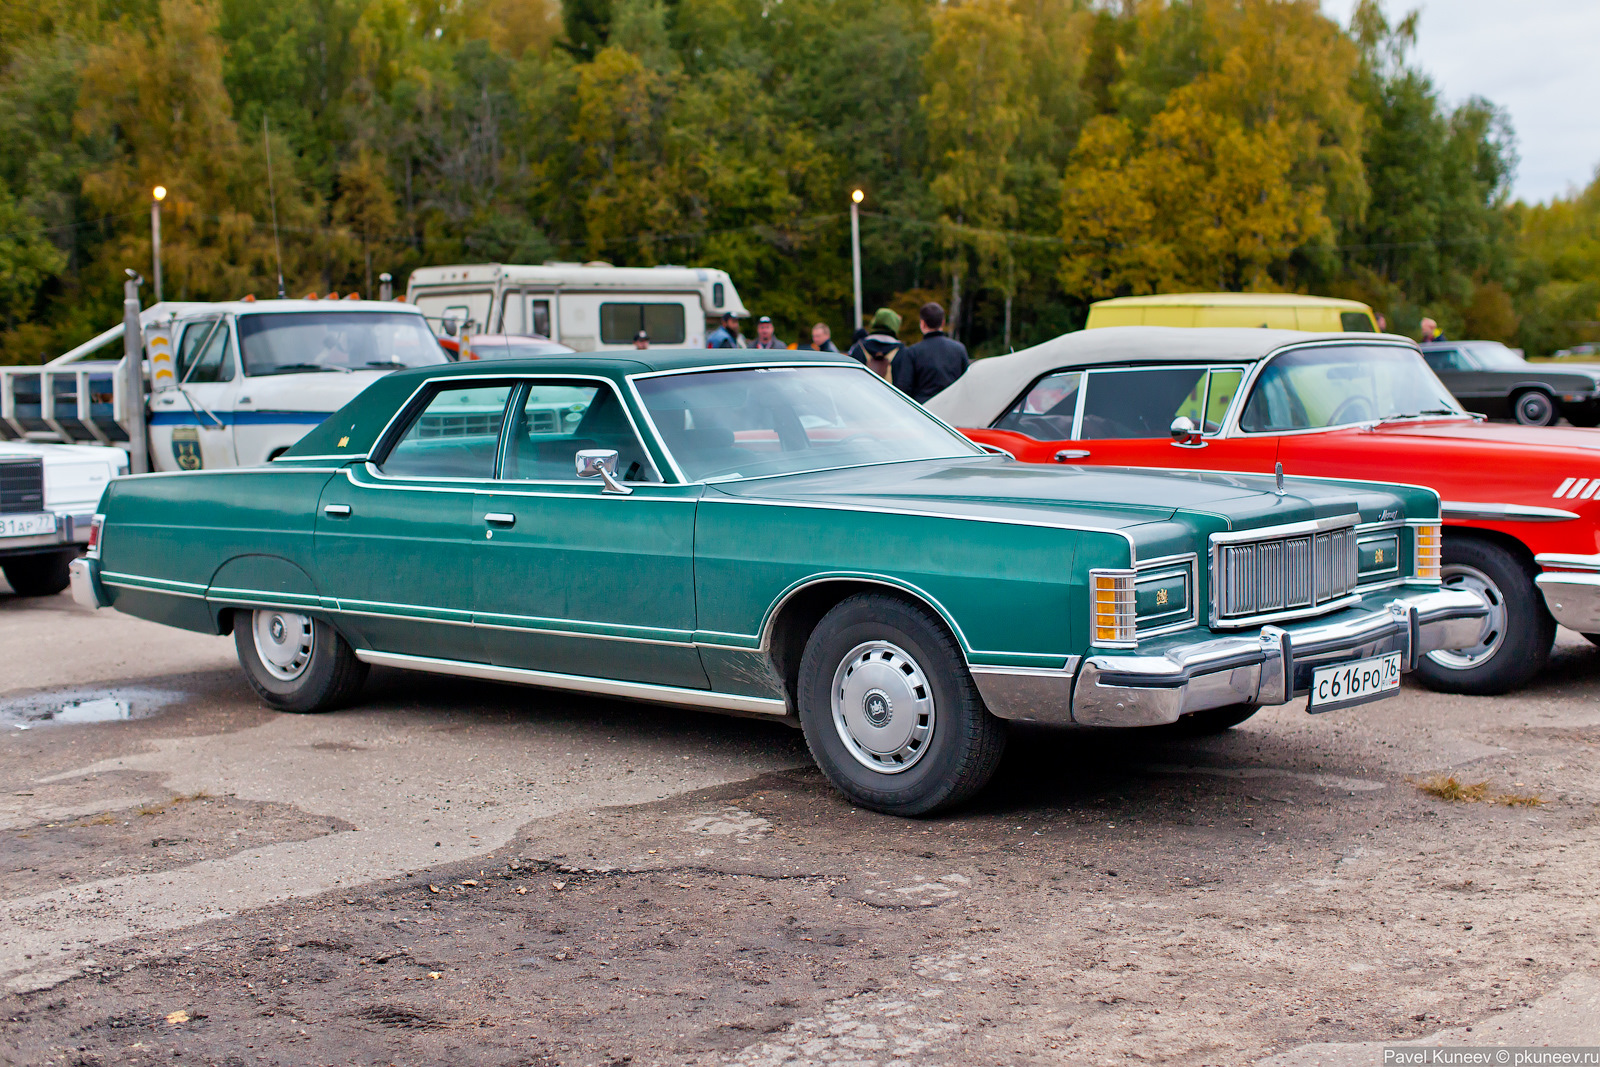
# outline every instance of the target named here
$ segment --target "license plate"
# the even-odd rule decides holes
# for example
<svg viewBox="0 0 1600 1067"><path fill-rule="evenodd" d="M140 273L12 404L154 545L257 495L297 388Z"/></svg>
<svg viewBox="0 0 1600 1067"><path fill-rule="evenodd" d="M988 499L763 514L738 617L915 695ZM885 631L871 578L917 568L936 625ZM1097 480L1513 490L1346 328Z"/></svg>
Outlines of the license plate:
<svg viewBox="0 0 1600 1067"><path fill-rule="evenodd" d="M17 537L34 536L55 533L57 528L57 516L53 513L40 513L13 515L0 515L0 537Z"/></svg>
<svg viewBox="0 0 1600 1067"><path fill-rule="evenodd" d="M1384 698L1394 694L1400 686L1401 670L1401 652L1318 669L1314 671L1308 706L1309 712L1322 712Z"/></svg>

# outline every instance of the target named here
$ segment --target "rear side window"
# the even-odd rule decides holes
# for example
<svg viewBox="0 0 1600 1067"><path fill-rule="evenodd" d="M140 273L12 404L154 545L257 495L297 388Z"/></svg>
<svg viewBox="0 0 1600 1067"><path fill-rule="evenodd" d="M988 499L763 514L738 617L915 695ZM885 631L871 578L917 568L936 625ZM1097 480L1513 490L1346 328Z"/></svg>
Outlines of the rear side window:
<svg viewBox="0 0 1600 1067"><path fill-rule="evenodd" d="M1341 327L1344 332L1376 332L1372 319L1366 312L1354 311L1340 312Z"/></svg>
<svg viewBox="0 0 1600 1067"><path fill-rule="evenodd" d="M1083 375L1079 370L1049 374L1040 380L1004 415L994 424L994 428L1013 431L1041 441L1072 439Z"/></svg>
<svg viewBox="0 0 1600 1067"><path fill-rule="evenodd" d="M576 454L582 450L610 450L618 452L617 474L624 481L660 482L660 478L619 398L610 387L585 381L532 380L514 415L502 475L503 479L541 481L576 481Z"/></svg>
<svg viewBox="0 0 1600 1067"><path fill-rule="evenodd" d="M682 344L686 338L686 318L683 305L676 303L602 303L600 307L601 341L605 344L631 344L641 330L647 333L652 345Z"/></svg>
<svg viewBox="0 0 1600 1067"><path fill-rule="evenodd" d="M1128 439L1169 437L1171 422L1180 414L1188 415L1198 426L1203 409L1208 367L1190 367L1096 371L1089 374L1080 435L1082 439Z"/></svg>
<svg viewBox="0 0 1600 1067"><path fill-rule="evenodd" d="M489 384L475 382L468 385L441 387L412 418L379 467L383 473L391 477L493 479L506 408L513 386L510 382Z"/></svg>

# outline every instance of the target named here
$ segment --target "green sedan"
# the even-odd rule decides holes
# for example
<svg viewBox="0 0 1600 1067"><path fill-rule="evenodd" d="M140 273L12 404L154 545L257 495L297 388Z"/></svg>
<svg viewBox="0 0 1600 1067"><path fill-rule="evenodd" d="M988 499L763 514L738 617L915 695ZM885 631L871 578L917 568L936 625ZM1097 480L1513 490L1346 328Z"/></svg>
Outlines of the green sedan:
<svg viewBox="0 0 1600 1067"><path fill-rule="evenodd" d="M1010 720L1065 725L1219 730L1301 694L1313 712L1391 696L1422 653L1471 643L1487 614L1480 598L1439 588L1439 499L1427 488L1225 474L1030 466L978 447L848 358L703 351L578 355L421 368L385 376L267 467L117 478L103 495L93 548L71 575L78 601L201 632L234 635L243 670L263 702L288 712L324 712L356 700L371 664L782 719L800 726L821 769L856 804L905 815L932 813L968 799L995 773Z"/></svg>

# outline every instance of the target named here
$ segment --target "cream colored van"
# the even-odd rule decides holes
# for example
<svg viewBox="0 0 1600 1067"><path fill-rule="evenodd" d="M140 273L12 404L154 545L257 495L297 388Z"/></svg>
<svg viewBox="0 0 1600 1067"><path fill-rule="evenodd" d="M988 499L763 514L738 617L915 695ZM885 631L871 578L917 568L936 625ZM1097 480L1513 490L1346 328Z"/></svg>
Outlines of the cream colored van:
<svg viewBox="0 0 1600 1067"><path fill-rule="evenodd" d="M1091 304L1086 328L1145 325L1181 327L1260 327L1320 332L1376 332L1377 326L1371 308L1357 301L1292 294L1258 293L1205 293L1197 294L1171 294L1108 299Z"/></svg>

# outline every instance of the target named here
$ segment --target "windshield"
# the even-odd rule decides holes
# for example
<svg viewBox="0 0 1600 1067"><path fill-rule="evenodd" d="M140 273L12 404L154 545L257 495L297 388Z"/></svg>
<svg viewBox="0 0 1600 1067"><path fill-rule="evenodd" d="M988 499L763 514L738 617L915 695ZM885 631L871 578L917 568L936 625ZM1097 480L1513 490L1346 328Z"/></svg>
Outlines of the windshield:
<svg viewBox="0 0 1600 1067"><path fill-rule="evenodd" d="M1523 370L1527 365L1523 357L1506 346L1497 342L1476 342L1464 346L1484 369L1493 370Z"/></svg>
<svg viewBox="0 0 1600 1067"><path fill-rule="evenodd" d="M247 376L320 371L346 372L355 370L394 369L444 363L448 361L422 316L408 313L329 311L325 312L248 314L238 317L238 332Z"/></svg>
<svg viewBox="0 0 1600 1067"><path fill-rule="evenodd" d="M1241 417L1240 428L1248 432L1268 432L1331 427L1378 420L1434 414L1459 415L1465 414L1417 352L1410 349L1385 346L1332 346L1294 350L1278 356L1260 373Z"/></svg>
<svg viewBox="0 0 1600 1067"><path fill-rule="evenodd" d="M747 368L638 379L639 394L668 448L689 480L785 474L877 463L983 455L983 451L951 431L869 371L837 367Z"/></svg>

